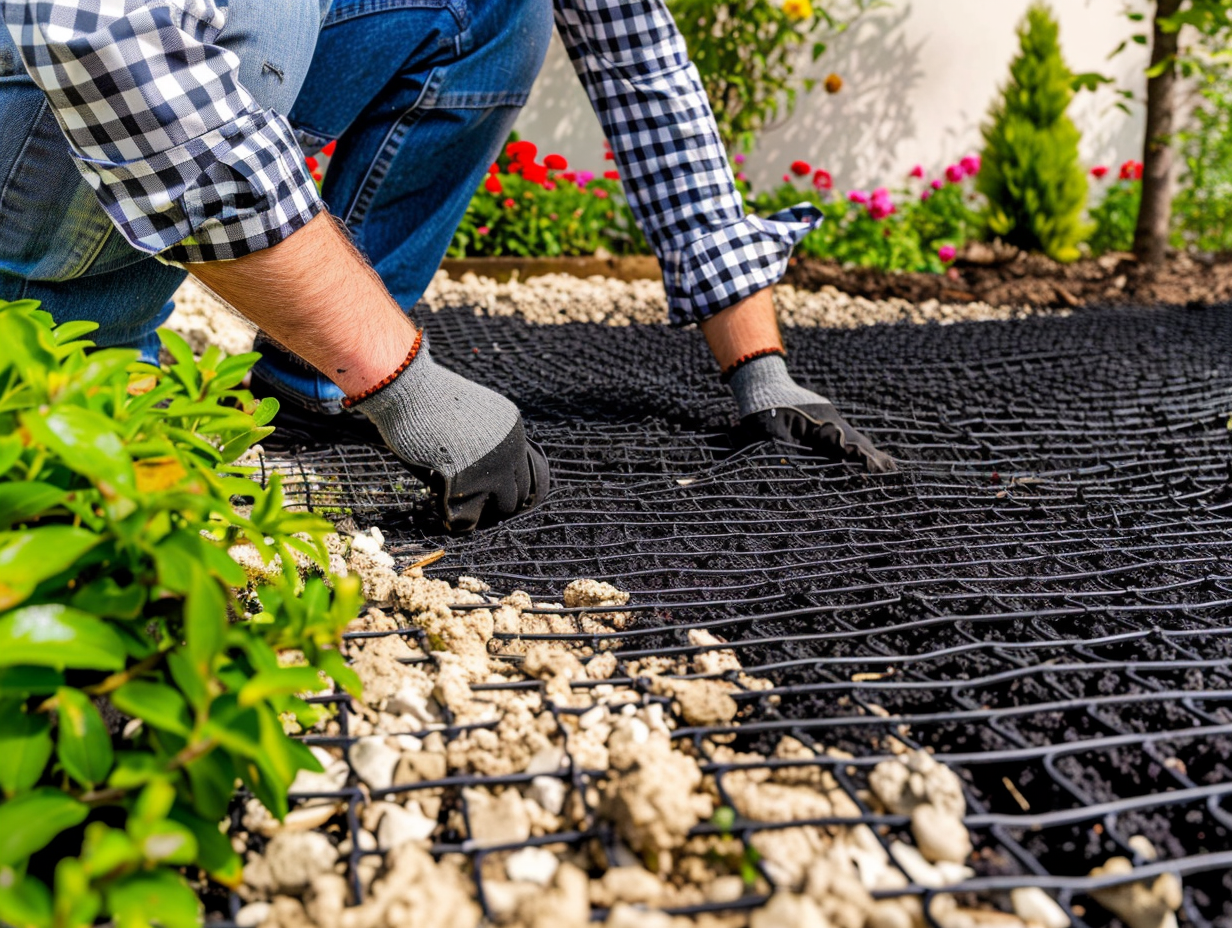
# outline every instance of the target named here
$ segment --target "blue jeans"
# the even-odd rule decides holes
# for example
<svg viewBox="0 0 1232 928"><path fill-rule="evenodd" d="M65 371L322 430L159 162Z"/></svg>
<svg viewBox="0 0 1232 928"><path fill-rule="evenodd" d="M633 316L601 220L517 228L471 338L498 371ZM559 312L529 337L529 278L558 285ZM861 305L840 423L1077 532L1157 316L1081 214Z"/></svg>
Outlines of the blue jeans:
<svg viewBox="0 0 1232 928"><path fill-rule="evenodd" d="M552 28L552 0L229 0L227 23L218 40L242 61L241 81L263 106L288 116L308 154L338 139L322 194L332 213L341 218L401 306L409 311L425 292L487 167L494 161L531 89L545 55ZM95 338L102 345L135 345L147 353L158 350L154 332L174 309L169 300L186 275L133 249L115 230L77 170L43 94L27 76L5 29L0 28L0 253L0 300L37 299L57 320L88 319L101 325ZM267 377L285 384L310 407L332 412L340 392L324 377L291 374L274 359L265 359Z"/></svg>

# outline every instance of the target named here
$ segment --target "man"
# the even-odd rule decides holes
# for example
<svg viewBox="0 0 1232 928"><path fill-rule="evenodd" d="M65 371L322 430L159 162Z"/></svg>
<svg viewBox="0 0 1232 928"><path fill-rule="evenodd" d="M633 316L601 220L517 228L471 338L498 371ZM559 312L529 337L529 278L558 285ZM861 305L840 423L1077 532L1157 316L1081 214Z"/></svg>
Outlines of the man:
<svg viewBox="0 0 1232 928"><path fill-rule="evenodd" d="M405 315L426 289L480 180L504 142L541 66L553 23L549 0L169 0L0 0L5 29L0 43L0 299L38 298L58 318L98 321L101 345L134 344L150 356L174 291L189 272L260 327L263 358L254 371L253 387L326 419L362 415L372 422L393 451L435 489L446 526L461 531L531 506L547 490L548 468L510 401L433 363L426 337ZM819 396L789 377L770 294L794 246L817 219L807 207L770 220L745 216L700 82L663 0L554 0L556 24L609 138L633 208L663 267L673 323L699 323L738 401L743 423L759 434L794 439L827 456L861 461L876 472L893 465ZM321 196L302 161L333 138L340 140Z"/></svg>

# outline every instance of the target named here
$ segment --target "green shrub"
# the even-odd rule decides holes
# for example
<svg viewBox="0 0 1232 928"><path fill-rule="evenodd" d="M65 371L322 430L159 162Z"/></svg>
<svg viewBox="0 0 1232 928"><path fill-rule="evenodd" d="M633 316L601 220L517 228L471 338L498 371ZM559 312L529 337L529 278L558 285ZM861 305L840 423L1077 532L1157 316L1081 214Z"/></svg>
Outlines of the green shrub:
<svg viewBox="0 0 1232 928"><path fill-rule="evenodd" d="M136 351L88 349L89 322L59 325L29 301L0 306L0 605L0 922L19 928L78 928L110 916L118 926L188 928L200 922L200 904L184 872L234 886L241 878L241 861L220 829L238 779L276 815L286 815L288 787L299 771L320 769L311 752L284 733L284 724L312 724L321 712L295 694L330 688L324 674L352 690L359 685L336 647L342 627L357 613L360 592L355 578L302 581L293 558L298 554L327 569L326 522L307 513L286 511L277 480L264 489L235 470L232 463L265 435L277 407L237 388L256 355L225 359L213 348L197 363L182 338L163 332L163 343L176 360L167 371L138 363ZM228 555L229 547L242 541L283 566L242 600L234 591L248 586L246 574ZM294 667L279 659L289 648L302 655ZM120 735L105 719L132 719Z"/></svg>
<svg viewBox="0 0 1232 928"><path fill-rule="evenodd" d="M1202 81L1201 102L1195 107L1189 128L1180 135L1181 151L1185 166L1179 191L1174 202L1176 244L1180 247L1192 247L1203 251L1220 252L1232 251L1232 75L1226 70L1206 70L1197 77Z"/></svg>
<svg viewBox="0 0 1232 928"><path fill-rule="evenodd" d="M1142 198L1142 180L1134 175L1134 169L1139 163L1130 161L1123 167L1119 179L1112 183L1100 204L1091 210L1091 218L1094 224L1094 230L1089 241L1090 250L1095 256L1111 252L1132 252L1137 221Z"/></svg>
<svg viewBox="0 0 1232 928"><path fill-rule="evenodd" d="M1066 113L1073 96L1073 75L1061 56L1058 26L1048 7L1038 2L1031 7L1019 32L1021 52L1011 65L1011 78L990 114L991 121L984 128L984 167L977 187L989 200L988 224L991 231L1019 248L1044 252L1058 261L1071 261L1079 257L1079 245L1090 232L1083 219L1088 190L1087 178L1079 159L1080 133Z"/></svg>

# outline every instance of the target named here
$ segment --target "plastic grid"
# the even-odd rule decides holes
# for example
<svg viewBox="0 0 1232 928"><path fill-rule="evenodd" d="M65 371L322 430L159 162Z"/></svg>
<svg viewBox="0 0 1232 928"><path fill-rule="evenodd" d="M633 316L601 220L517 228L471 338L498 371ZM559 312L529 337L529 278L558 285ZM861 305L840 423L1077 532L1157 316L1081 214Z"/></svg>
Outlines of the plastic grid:
<svg viewBox="0 0 1232 928"><path fill-rule="evenodd" d="M577 576L608 580L633 594L634 626L601 637L579 630L575 639L629 661L650 654L690 655L688 629L706 628L726 639L749 673L769 678L774 690L742 693L738 729L678 729L703 755L710 736L734 731L740 747L769 753L783 734L857 755L841 762L818 756L858 803L867 770L886 757L887 735L932 750L965 781L979 877L947 893L1039 885L1056 893L1079 927L1116 923L1090 896L1089 870L1114 854L1134 859L1137 879L1168 870L1185 875L1184 924L1232 926L1232 468L1227 420L1232 407L1232 315L1212 310L1083 311L1067 319L789 333L793 367L807 383L830 389L852 420L903 462L899 476L874 479L765 446L737 451L729 409L698 333L652 328L534 327L455 311L429 319L435 350L449 363L517 400L554 464L555 490L542 508L467 539L441 538L419 493L384 454L359 447L269 450L269 466L301 468L314 507L345 507L361 522L378 522L399 555L444 545L450 555L429 573L478 575L500 590L525 589L548 601ZM862 807L861 822L906 835L906 820ZM472 854L479 874L489 853L447 836L434 851ZM612 840L598 828L537 840L537 844ZM1151 839L1162 859L1144 861L1127 842L1135 834ZM455 776L416 789L517 782ZM603 772L573 770L564 774L578 790ZM765 825L741 821L735 830L746 838ZM720 790L730 768L710 764ZM651 701L640 680L622 681Z"/></svg>

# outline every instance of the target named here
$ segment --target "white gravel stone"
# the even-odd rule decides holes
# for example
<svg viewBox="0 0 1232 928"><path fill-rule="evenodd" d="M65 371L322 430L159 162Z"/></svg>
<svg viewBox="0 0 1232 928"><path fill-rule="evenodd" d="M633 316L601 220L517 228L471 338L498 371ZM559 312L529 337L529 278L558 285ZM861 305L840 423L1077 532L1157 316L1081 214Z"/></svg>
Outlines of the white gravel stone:
<svg viewBox="0 0 1232 928"><path fill-rule="evenodd" d="M384 737L373 736L359 739L351 748L350 755L351 763L359 777L370 787L377 790L386 789L393 785L393 774L401 756L399 752L388 746Z"/></svg>
<svg viewBox="0 0 1232 928"><path fill-rule="evenodd" d="M380 847L386 850L392 850L408 842L428 840L436 829L437 823L420 812L417 808L406 808L393 804L387 804L377 831L377 837Z"/></svg>
<svg viewBox="0 0 1232 928"><path fill-rule="evenodd" d="M276 890L287 893L301 890L312 882L315 877L331 871L337 859L336 849L325 835L315 832L281 832L270 841L265 853L265 861Z"/></svg>
<svg viewBox="0 0 1232 928"><path fill-rule="evenodd" d="M1041 928L1070 928L1071 920L1058 903L1039 887L1022 887L1011 891L1011 902L1015 913L1026 922L1041 926Z"/></svg>
<svg viewBox="0 0 1232 928"><path fill-rule="evenodd" d="M272 912L272 905L267 902L255 902L242 907L235 916L235 923L238 928L257 928L269 918Z"/></svg>
<svg viewBox="0 0 1232 928"><path fill-rule="evenodd" d="M533 800L545 810L554 815L560 815L563 809L567 793L567 787L565 782L555 777L545 776L537 776L532 781L527 793L529 798Z"/></svg>
<svg viewBox="0 0 1232 928"><path fill-rule="evenodd" d="M511 881L532 883L541 886L547 886L552 880L559 866L559 860L554 854L542 848L529 847L513 853L506 862L506 873Z"/></svg>

